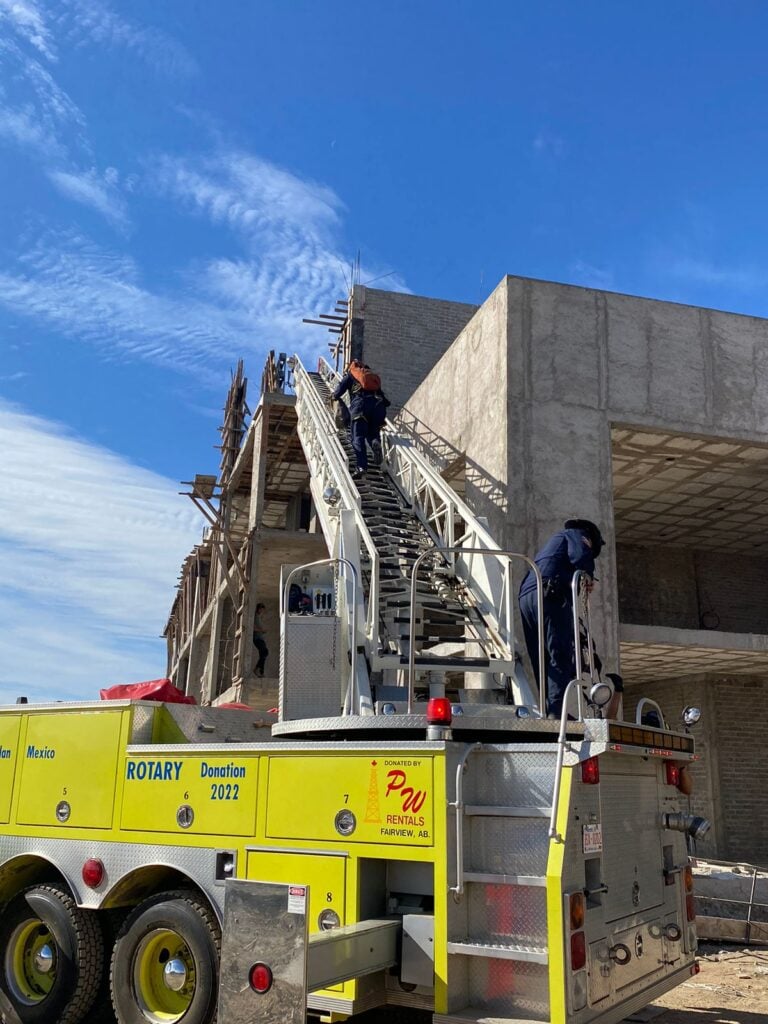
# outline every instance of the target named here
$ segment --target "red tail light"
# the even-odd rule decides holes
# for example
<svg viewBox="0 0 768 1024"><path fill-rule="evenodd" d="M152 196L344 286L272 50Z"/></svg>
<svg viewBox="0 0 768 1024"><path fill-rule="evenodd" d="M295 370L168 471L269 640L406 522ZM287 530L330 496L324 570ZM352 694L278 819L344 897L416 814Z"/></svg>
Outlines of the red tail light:
<svg viewBox="0 0 768 1024"><path fill-rule="evenodd" d="M686 893L693 893L693 872L690 865L686 865L683 872L684 878L684 884Z"/></svg>
<svg viewBox="0 0 768 1024"><path fill-rule="evenodd" d="M693 894L688 894L686 897L686 914L688 922L694 921L696 916L695 901Z"/></svg>
<svg viewBox="0 0 768 1024"><path fill-rule="evenodd" d="M586 784L598 784L600 780L598 756L594 756L581 763L582 782Z"/></svg>
<svg viewBox="0 0 768 1024"><path fill-rule="evenodd" d="M265 964L260 962L253 965L249 973L249 982L252 989L258 994L265 994L272 987L273 979L273 975L271 969Z"/></svg>
<svg viewBox="0 0 768 1024"><path fill-rule="evenodd" d="M83 883L90 888L97 888L101 883L104 877L105 871L103 863L98 859L89 859L83 864L82 873Z"/></svg>
<svg viewBox="0 0 768 1024"><path fill-rule="evenodd" d="M443 697L429 699L427 706L427 721L429 725L450 725L452 720L452 711L450 699Z"/></svg>
<svg viewBox="0 0 768 1024"><path fill-rule="evenodd" d="M677 787L680 783L680 766L672 762L665 762L666 784Z"/></svg>
<svg viewBox="0 0 768 1024"><path fill-rule="evenodd" d="M586 946L585 933L582 931L572 933L570 942L571 956L571 970L576 971L582 969L586 963Z"/></svg>

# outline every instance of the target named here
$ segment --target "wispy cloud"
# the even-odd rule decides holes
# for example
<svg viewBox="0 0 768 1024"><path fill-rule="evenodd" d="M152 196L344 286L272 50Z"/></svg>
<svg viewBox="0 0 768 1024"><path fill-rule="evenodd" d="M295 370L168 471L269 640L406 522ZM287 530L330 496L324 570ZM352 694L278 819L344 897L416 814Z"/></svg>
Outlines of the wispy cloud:
<svg viewBox="0 0 768 1024"><path fill-rule="evenodd" d="M78 439L61 426L0 402L0 447L4 453L6 484L0 492L0 559L3 565L3 586L0 601L4 627L0 634L0 686L29 689L39 696L95 696L99 685L163 672L164 646L155 639L162 629L173 595L173 583L180 562L202 528L196 512L182 503L174 482L135 466L111 452Z"/></svg>
<svg viewBox="0 0 768 1024"><path fill-rule="evenodd" d="M115 168L108 168L102 176L94 167L89 170L80 172L69 172L61 170L48 171L48 176L57 189L67 197L93 209L102 215L115 226L124 231L130 226L125 198L119 187L119 174Z"/></svg>
<svg viewBox="0 0 768 1024"><path fill-rule="evenodd" d="M32 0L0 0L0 22L6 22L27 42L33 46L40 53L50 60L56 60L56 54L50 30L47 24L42 5Z"/></svg>
<svg viewBox="0 0 768 1024"><path fill-rule="evenodd" d="M60 160L72 151L88 150L85 135L85 117L71 97L60 87L47 68L34 56L10 39L0 39L0 69L4 73L0 82L0 135L19 146L33 150L48 160Z"/></svg>
<svg viewBox="0 0 768 1024"><path fill-rule="evenodd" d="M19 313L25 314L72 337L92 343L111 356L144 359L170 368L203 371L215 364L225 365L235 353L250 352L254 346L253 327L244 310L198 298L191 287L174 295L163 295L142 285L140 270L130 257L98 246L83 235L45 233L20 259L21 273L0 272L0 305Z"/></svg>
<svg viewBox="0 0 768 1024"><path fill-rule="evenodd" d="M29 373L26 371L17 371L9 374L0 375L0 382L6 383L13 382L17 382L28 377Z"/></svg>
<svg viewBox="0 0 768 1024"><path fill-rule="evenodd" d="M611 270L594 265L582 260L577 260L570 265L570 276L574 283L590 288L603 289L611 289L615 287L614 276Z"/></svg>
<svg viewBox="0 0 768 1024"><path fill-rule="evenodd" d="M342 203L332 190L245 154L232 153L198 160L163 158L142 187L153 187L179 205L182 211L205 217L227 229L223 243L239 252L196 261L179 274L177 287L162 293L145 285L138 265L124 254L99 247L83 235L46 233L17 260L20 269L0 271L0 305L54 327L70 337L88 341L110 355L143 359L177 369L198 372L226 369L233 357L255 353L261 358L265 341L305 352L315 352L319 338L300 323L306 313L329 307L346 289L340 241ZM114 177L110 181L90 172L84 176L58 172L52 175L57 186L108 216L125 220ZM387 287L406 290L401 278L388 275ZM378 268L367 266L363 278L377 277Z"/></svg>
<svg viewBox="0 0 768 1024"><path fill-rule="evenodd" d="M534 152L540 155L546 155L559 158L566 154L566 143L564 138L556 133L546 128L541 128L537 133L533 140L532 145Z"/></svg>
<svg viewBox="0 0 768 1024"><path fill-rule="evenodd" d="M154 68L167 74L189 77L197 71L197 64L192 56L183 45L166 33L153 27L137 25L122 17L106 4L95 0L64 0L71 32L75 41L90 42L109 49L119 48L124 49Z"/></svg>
<svg viewBox="0 0 768 1024"><path fill-rule="evenodd" d="M704 259L685 257L677 257L666 262L667 269L676 278L693 283L714 286L723 286L745 292L764 290L768 281L768 270L752 266L727 266Z"/></svg>

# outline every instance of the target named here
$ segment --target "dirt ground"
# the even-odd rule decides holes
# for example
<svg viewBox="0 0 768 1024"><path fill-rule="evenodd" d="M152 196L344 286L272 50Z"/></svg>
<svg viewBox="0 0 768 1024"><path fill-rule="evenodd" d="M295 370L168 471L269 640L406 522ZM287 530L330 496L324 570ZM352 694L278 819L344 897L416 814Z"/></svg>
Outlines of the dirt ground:
<svg viewBox="0 0 768 1024"><path fill-rule="evenodd" d="M728 946L702 943L699 950L700 972L652 1004L654 1009L664 1009L660 1014L652 1013L647 1010L638 1015L638 1019L652 1020L653 1024L768 1024L768 948Z"/></svg>

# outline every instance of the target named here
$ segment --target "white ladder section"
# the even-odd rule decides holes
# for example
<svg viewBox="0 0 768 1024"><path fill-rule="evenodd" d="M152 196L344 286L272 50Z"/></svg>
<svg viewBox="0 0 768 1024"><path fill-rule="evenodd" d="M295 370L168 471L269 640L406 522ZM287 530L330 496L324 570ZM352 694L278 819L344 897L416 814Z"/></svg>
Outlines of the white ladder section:
<svg viewBox="0 0 768 1024"><path fill-rule="evenodd" d="M336 426L330 395L341 379L323 359L316 372L310 372L295 358L298 430L310 472L310 487L318 519L332 557L347 559L355 568L358 580L357 697L349 705L353 714L373 712L375 700L406 701L409 663L414 662L416 689L428 690L430 683L445 681L446 674L472 674L472 686L478 689L504 689L513 703L538 710L540 696L529 685L516 652L511 558L497 554L498 546L483 524L414 445L388 421L382 431L383 465L370 467L363 480L352 481L354 458L346 429ZM429 551L417 570L414 636L410 628L412 571L418 557ZM474 549L464 554L446 549ZM351 593L345 592L348 615Z"/></svg>

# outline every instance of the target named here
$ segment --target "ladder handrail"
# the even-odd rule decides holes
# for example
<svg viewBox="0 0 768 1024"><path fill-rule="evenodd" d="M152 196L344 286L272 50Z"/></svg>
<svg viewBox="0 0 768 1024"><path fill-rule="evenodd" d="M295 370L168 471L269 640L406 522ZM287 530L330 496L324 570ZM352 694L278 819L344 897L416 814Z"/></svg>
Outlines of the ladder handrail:
<svg viewBox="0 0 768 1024"><path fill-rule="evenodd" d="M464 890L463 851L463 824L464 820L463 811L464 807L463 796L463 773L471 754L478 750L482 745L479 741L465 748L460 757L457 765L455 787L455 801L449 801L447 806L455 808L456 812L456 878L457 884L449 887L449 891L461 896Z"/></svg>
<svg viewBox="0 0 768 1024"><path fill-rule="evenodd" d="M537 593L539 664L539 712L542 718L546 715L546 669L544 657L544 622L543 599L543 581L540 569L529 556L515 551L496 548L489 550L482 548L466 548L461 545L454 545L450 547L434 547L423 552L415 559L411 572L411 584L409 622L410 637L414 638L416 633L416 593L418 570L425 557L462 552L468 554L492 555L510 560L515 559L523 561L535 574ZM412 714L415 670L415 642L412 638L409 646L408 681L408 714ZM514 649L510 653L514 658Z"/></svg>
<svg viewBox="0 0 768 1024"><path fill-rule="evenodd" d="M315 437L307 439L308 443L303 445L312 477L320 476L319 492L314 503L322 520L324 513L322 494L328 484L332 484L339 492L339 506L353 513L356 528L362 545L367 551L371 565L371 580L367 606L366 623L366 637L371 644L375 641L379 610L379 555L362 514L360 497L352 482L345 453L342 447L330 412L321 399L309 375L300 358L296 356L294 372L299 409L299 434L303 433L302 413L306 413ZM312 458L312 440L316 441L322 457L316 460ZM331 529L329 523L325 523L326 540L331 544Z"/></svg>

